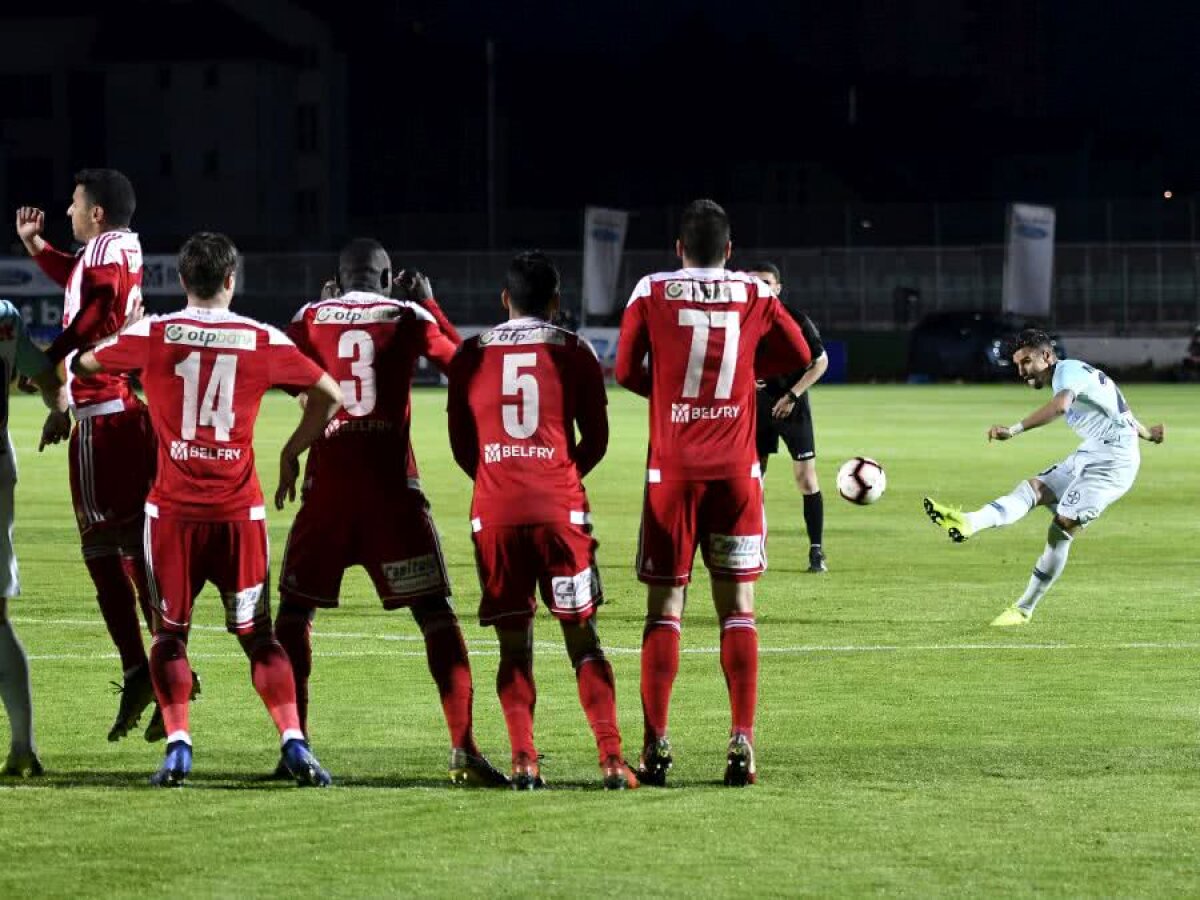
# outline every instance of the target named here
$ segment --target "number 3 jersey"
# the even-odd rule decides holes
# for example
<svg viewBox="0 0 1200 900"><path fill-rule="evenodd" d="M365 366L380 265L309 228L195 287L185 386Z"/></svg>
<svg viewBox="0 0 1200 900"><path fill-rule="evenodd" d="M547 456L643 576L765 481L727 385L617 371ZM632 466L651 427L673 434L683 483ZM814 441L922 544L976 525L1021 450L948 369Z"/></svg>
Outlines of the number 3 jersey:
<svg viewBox="0 0 1200 900"><path fill-rule="evenodd" d="M278 329L228 311L189 307L175 313L145 318L95 349L97 359L109 373L140 373L158 443L158 471L147 501L147 510L159 517L201 521L224 521L265 518L263 496L255 469L253 432L262 396L273 386L303 391L313 386L324 373Z"/></svg>
<svg viewBox="0 0 1200 900"><path fill-rule="evenodd" d="M475 479L471 512L473 528L553 523L587 525L587 501L581 479L600 461L608 445L607 400L602 369L593 348L579 336L538 318L513 319L464 342L449 372L448 415L451 448L459 465Z"/></svg>
<svg viewBox="0 0 1200 900"><path fill-rule="evenodd" d="M645 276L636 286L623 317L616 360L616 379L624 386L649 398L650 430L649 478L653 481L671 480L698 481L750 476L757 473L756 426L756 374L761 377L806 369L812 354L798 326L766 284L752 275L720 269L686 268L678 271ZM649 369L643 367L648 355Z"/></svg>

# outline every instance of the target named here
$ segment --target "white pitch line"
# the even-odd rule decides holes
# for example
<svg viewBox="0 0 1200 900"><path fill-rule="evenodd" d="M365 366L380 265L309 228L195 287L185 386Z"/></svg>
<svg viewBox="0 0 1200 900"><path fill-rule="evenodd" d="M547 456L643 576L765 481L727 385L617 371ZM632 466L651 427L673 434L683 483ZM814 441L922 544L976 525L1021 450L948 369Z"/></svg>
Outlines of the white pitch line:
<svg viewBox="0 0 1200 900"><path fill-rule="evenodd" d="M1157 650L1199 650L1200 642L1048 643L978 643L927 644L801 645L777 647L760 646L759 654L784 655L898 653L907 652L1074 651ZM386 634L313 631L314 637L335 639L423 642L423 637ZM353 651L314 651L316 657L363 657L380 656L424 658L424 651L384 650L357 650ZM12 621L20 625L98 628L104 623L88 620L56 620L19 618ZM116 658L116 653L100 654L50 654L29 656L35 660L99 660ZM681 653L687 655L712 655L720 653L720 647L681 647ZM204 653L190 652L189 657L197 659L243 658L241 653ZM624 647L604 646L605 652L616 655L640 654L640 647ZM536 641L535 647L551 650L562 648L560 642ZM492 657L498 655L498 650L469 650L471 656ZM223 626L196 626L192 629L206 632L225 633Z"/></svg>

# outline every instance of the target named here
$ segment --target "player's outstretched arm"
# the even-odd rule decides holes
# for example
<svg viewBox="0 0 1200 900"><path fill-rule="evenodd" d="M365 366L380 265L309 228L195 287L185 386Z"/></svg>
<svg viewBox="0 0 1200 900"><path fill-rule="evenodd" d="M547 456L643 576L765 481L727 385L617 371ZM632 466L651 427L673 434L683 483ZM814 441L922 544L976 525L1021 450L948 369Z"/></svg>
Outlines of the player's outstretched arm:
<svg viewBox="0 0 1200 900"><path fill-rule="evenodd" d="M993 425L989 427L987 434L989 440L1006 441L1025 431L1046 425L1067 412L1076 397L1072 390L1064 390L1059 392L1047 403L1017 423L1009 426Z"/></svg>
<svg viewBox="0 0 1200 900"><path fill-rule="evenodd" d="M44 225L44 214L42 210L32 207L22 207L17 210L16 219L16 231L27 252L48 277L65 288L77 260L73 255L56 250L42 236Z"/></svg>
<svg viewBox="0 0 1200 900"><path fill-rule="evenodd" d="M323 435L325 428L342 405L343 399L339 386L327 373L322 373L320 379L307 390L302 417L295 430L281 450L279 483L275 493L275 507L281 510L287 501L294 501L296 495L295 486L300 474L299 456Z"/></svg>

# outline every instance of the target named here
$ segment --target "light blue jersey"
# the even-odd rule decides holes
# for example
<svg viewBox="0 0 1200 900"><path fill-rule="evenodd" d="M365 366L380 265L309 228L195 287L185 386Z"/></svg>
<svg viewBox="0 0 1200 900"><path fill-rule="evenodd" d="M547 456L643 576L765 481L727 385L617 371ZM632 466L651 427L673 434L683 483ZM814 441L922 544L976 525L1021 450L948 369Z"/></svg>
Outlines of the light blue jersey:
<svg viewBox="0 0 1200 900"><path fill-rule="evenodd" d="M1081 449L1091 452L1119 455L1138 452L1138 437L1133 415L1117 384L1102 371L1080 360L1066 359L1056 363L1052 383L1054 394L1067 390L1074 394L1074 400L1066 414L1067 424L1084 440Z"/></svg>
<svg viewBox="0 0 1200 900"><path fill-rule="evenodd" d="M30 339L21 313L10 301L0 299L0 401L0 478L15 479L16 471L12 445L8 433L9 403L9 391L10 383L16 374L31 376L37 375L52 365L44 353L34 345Z"/></svg>

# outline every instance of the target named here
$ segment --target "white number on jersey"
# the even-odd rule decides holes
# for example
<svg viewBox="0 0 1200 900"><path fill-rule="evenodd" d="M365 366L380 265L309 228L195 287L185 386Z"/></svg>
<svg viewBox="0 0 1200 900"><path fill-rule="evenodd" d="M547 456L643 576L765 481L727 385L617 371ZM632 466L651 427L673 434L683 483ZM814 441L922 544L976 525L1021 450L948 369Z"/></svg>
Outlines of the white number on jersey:
<svg viewBox="0 0 1200 900"><path fill-rule="evenodd" d="M536 365L537 357L535 353L512 353L504 356L502 382L502 396L519 398L520 403L507 403L502 406L502 420L505 431L514 439L527 439L536 432L539 422L539 385L532 372L520 372L524 368L531 368Z"/></svg>
<svg viewBox="0 0 1200 900"><path fill-rule="evenodd" d="M181 436L186 440L195 440L198 426L213 427L217 442L228 442L235 419L233 407L237 361L236 354L218 354L202 400L199 395L201 353L197 351L190 354L176 365L174 371L184 382Z"/></svg>
<svg viewBox="0 0 1200 900"><path fill-rule="evenodd" d="M375 409L377 397L374 364L375 348L371 335L365 331L356 329L343 332L339 339L338 348L339 358L352 360L351 367L352 379L340 381L340 387L345 398L345 410L352 416L360 417L368 415Z"/></svg>
<svg viewBox="0 0 1200 900"><path fill-rule="evenodd" d="M724 330L724 342L714 397L718 400L726 400L731 397L738 352L740 332L740 320L738 311L722 311L708 312L685 308L678 311L678 325L693 328L687 369L681 396L690 399L698 398L708 349L710 329Z"/></svg>

